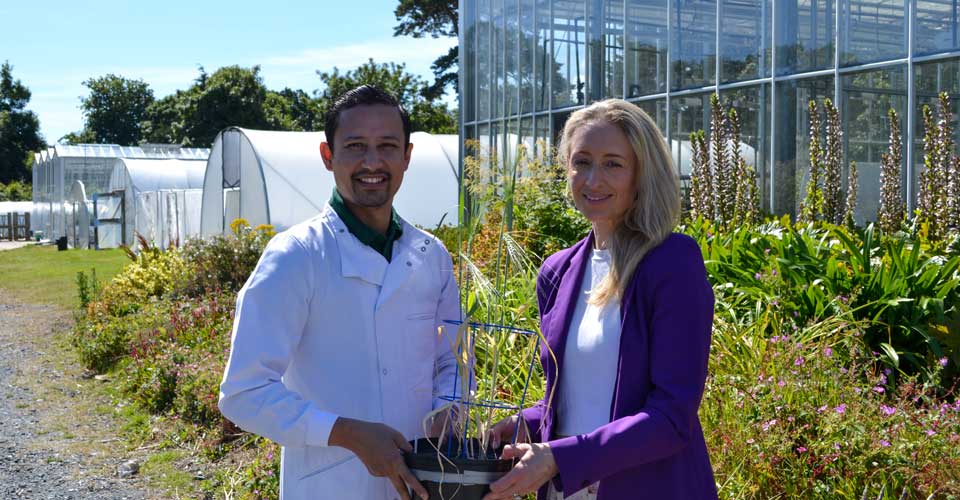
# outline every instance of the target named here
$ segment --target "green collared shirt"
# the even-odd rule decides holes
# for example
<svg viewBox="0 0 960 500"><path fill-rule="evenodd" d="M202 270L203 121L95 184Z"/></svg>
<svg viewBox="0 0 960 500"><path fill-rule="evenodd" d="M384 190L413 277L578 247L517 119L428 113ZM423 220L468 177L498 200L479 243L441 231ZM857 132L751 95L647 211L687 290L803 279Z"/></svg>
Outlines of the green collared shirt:
<svg viewBox="0 0 960 500"><path fill-rule="evenodd" d="M391 209L391 220L385 235L380 233L363 223L350 211L339 193L335 187L329 203L334 210L343 221L350 232L363 244L370 247L379 253L389 262L391 261L393 243L402 236L402 223L395 210Z"/></svg>

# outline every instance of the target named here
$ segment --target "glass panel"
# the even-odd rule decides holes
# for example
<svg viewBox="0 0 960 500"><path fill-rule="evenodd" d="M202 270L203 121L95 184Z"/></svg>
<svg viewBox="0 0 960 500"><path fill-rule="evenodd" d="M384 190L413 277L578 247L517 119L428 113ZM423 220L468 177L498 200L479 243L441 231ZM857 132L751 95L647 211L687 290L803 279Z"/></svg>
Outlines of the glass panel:
<svg viewBox="0 0 960 500"><path fill-rule="evenodd" d="M490 14L491 0L477 0L478 4L477 22L478 36L477 81L478 94L477 115L477 120L485 120L490 118L491 93L491 58L495 50L491 35L491 19Z"/></svg>
<svg viewBox="0 0 960 500"><path fill-rule="evenodd" d="M906 56L905 6L904 0L846 0L842 2L840 59L842 64L847 65L861 64L881 60L901 58Z"/></svg>
<svg viewBox="0 0 960 500"><path fill-rule="evenodd" d="M915 83L916 103L914 109L914 138L913 177L910 181L912 186L911 192L915 202L919 191L919 173L924 167L924 159L923 138L925 134L922 111L923 105L929 105L933 114L934 120L938 120L939 106L938 96L940 92L947 92L949 96L953 115L954 142L960 143L960 127L957 122L960 117L960 60L951 60L915 65ZM901 128L905 130L905 119L901 118Z"/></svg>
<svg viewBox="0 0 960 500"><path fill-rule="evenodd" d="M588 48L590 83L588 87L591 101L595 101L610 97L622 98L623 94L623 0L588 0Z"/></svg>
<svg viewBox="0 0 960 500"><path fill-rule="evenodd" d="M663 135L666 136L665 132L667 120L667 109L665 97L660 99L649 100L634 102L634 103L655 120Z"/></svg>
<svg viewBox="0 0 960 500"><path fill-rule="evenodd" d="M671 22L672 26L671 53L676 55L673 65L672 89L680 89L696 87L713 84L715 80L716 36L716 0L673 0L674 10L671 10Z"/></svg>
<svg viewBox="0 0 960 500"><path fill-rule="evenodd" d="M836 6L833 0L784 0L777 3L776 18L777 74L782 75L834 67L834 33Z"/></svg>
<svg viewBox="0 0 960 500"><path fill-rule="evenodd" d="M516 116L519 112L519 22L519 4L517 0L505 0L504 57L505 84L504 91L504 108L505 116Z"/></svg>
<svg viewBox="0 0 960 500"><path fill-rule="evenodd" d="M584 103L585 69L585 59L584 40L585 34L584 11L585 6L583 0L555 0L553 4L553 58L555 69L561 74L553 83L553 107L560 107Z"/></svg>
<svg viewBox="0 0 960 500"><path fill-rule="evenodd" d="M627 50L626 55L627 97L637 97L665 92L667 79L668 15L667 0L627 0Z"/></svg>
<svg viewBox="0 0 960 500"><path fill-rule="evenodd" d="M461 99L461 105L466 123L476 120L476 88L477 82L476 73L477 69L476 62L476 36L477 32L476 15L477 0L464 0L463 19L464 26L462 55L463 59L464 78Z"/></svg>
<svg viewBox="0 0 960 500"><path fill-rule="evenodd" d="M769 206L769 168L768 155L771 122L770 107L770 86L765 84L760 86L740 88L721 93L721 98L725 105L732 107L737 110L741 131L741 154L745 157L748 164L754 167L757 175L757 184L760 194L760 209L766 211Z"/></svg>
<svg viewBox="0 0 960 500"><path fill-rule="evenodd" d="M702 130L709 131L710 112L709 93L672 98L671 103L671 140L670 144L675 163L679 170L682 180L690 175L692 158L689 137L692 132Z"/></svg>
<svg viewBox="0 0 960 500"><path fill-rule="evenodd" d="M539 155L541 147L547 150L551 147L550 118L548 115L538 115L535 120L535 129L537 145L537 152Z"/></svg>
<svg viewBox="0 0 960 500"><path fill-rule="evenodd" d="M532 113L533 109L535 88L533 77L535 71L540 71L536 66L535 55L537 51L537 41L534 22L534 0L520 0L520 30L519 34L520 50L519 70L520 94L520 114Z"/></svg>
<svg viewBox="0 0 960 500"><path fill-rule="evenodd" d="M552 33L550 20L551 16L549 0L536 0L536 31L535 72L536 77L534 99L536 111L549 109L550 81L547 75L554 75L554 84L558 83L555 70L551 63L553 59L547 55L552 53L551 42Z"/></svg>
<svg viewBox="0 0 960 500"><path fill-rule="evenodd" d="M504 99L506 83L505 64L505 46L506 40L505 29L504 0L492 0L493 15L492 34L493 42L491 46L493 62L492 66L491 101L491 119L496 119L504 116Z"/></svg>
<svg viewBox="0 0 960 500"><path fill-rule="evenodd" d="M535 142L533 123L532 117L521 118L520 124L519 137L520 142L525 146L526 153L529 157L534 153L535 149L534 140Z"/></svg>
<svg viewBox="0 0 960 500"><path fill-rule="evenodd" d="M726 82L747 80L770 76L771 45L770 38L772 15L772 5L770 0L722 0L720 25L724 28L720 34L721 66L721 79Z"/></svg>
<svg viewBox="0 0 960 500"><path fill-rule="evenodd" d="M916 13L914 25L914 42L913 47L915 55L920 55L952 50L960 49L960 41L958 35L958 2L954 0L916 0Z"/></svg>
<svg viewBox="0 0 960 500"><path fill-rule="evenodd" d="M794 216L798 213L799 204L803 196L803 181L809 170L809 122L808 102L814 98L819 104L827 97L834 99L834 80L832 76L789 81L777 83L776 118L774 133L776 137L773 170L773 201L774 213L778 215L787 214Z"/></svg>
<svg viewBox="0 0 960 500"><path fill-rule="evenodd" d="M858 173L858 192L855 218L858 224L876 220L880 193L880 155L888 150L889 130L888 110L894 108L902 118L906 107L906 65L869 72L847 75L842 78L843 92L843 106L841 116L845 122L846 162L856 161Z"/></svg>

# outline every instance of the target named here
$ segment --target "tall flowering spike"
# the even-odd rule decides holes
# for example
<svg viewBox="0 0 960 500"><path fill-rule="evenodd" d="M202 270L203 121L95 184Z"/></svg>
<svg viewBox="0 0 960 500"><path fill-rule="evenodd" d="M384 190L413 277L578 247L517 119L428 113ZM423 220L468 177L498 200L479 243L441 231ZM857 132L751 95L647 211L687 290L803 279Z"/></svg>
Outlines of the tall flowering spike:
<svg viewBox="0 0 960 500"><path fill-rule="evenodd" d="M930 222L933 217L935 204L934 197L935 189L933 185L936 160L937 142L937 133L932 111L929 105L924 105L922 109L923 122L925 131L923 140L924 148L924 170L919 173L919 188L917 208L917 217L924 222Z"/></svg>
<svg viewBox="0 0 960 500"><path fill-rule="evenodd" d="M842 206L843 202L842 181L842 140L843 134L839 112L830 99L825 99L824 106L826 113L826 142L822 165L823 171L822 210L823 220L839 225L842 221Z"/></svg>
<svg viewBox="0 0 960 500"><path fill-rule="evenodd" d="M741 155L740 128L740 124L737 111L731 107L727 115L730 135L729 139L731 152L730 159L733 170L734 181L732 184L733 199L731 219L734 226L739 226L744 222L747 208L746 164Z"/></svg>
<svg viewBox="0 0 960 500"><path fill-rule="evenodd" d="M854 214L855 214L857 196L858 178L856 162L852 161L849 166L848 185L846 200L843 218L843 224L851 228L855 226Z"/></svg>
<svg viewBox="0 0 960 500"><path fill-rule="evenodd" d="M938 236L942 236L950 217L950 201L948 201L948 185L954 148L952 124L952 115L949 98L947 92L940 92L939 97L939 116L937 130L936 173L933 181L935 203L934 209Z"/></svg>
<svg viewBox="0 0 960 500"><path fill-rule="evenodd" d="M700 160L704 168L702 182L703 182L700 200L701 210L705 217L709 219L716 219L716 212L714 196L714 172L711 167L710 158L710 153L708 148L706 135L705 131L700 130L697 135L698 150L700 155Z"/></svg>
<svg viewBox="0 0 960 500"><path fill-rule="evenodd" d="M711 152L713 167L713 178L714 202L716 209L716 217L724 226L731 221L732 203L731 189L733 180L726 146L728 133L728 122L720 104L718 94L714 93L710 96L711 110Z"/></svg>
<svg viewBox="0 0 960 500"><path fill-rule="evenodd" d="M706 158L705 152L701 150L703 130L696 132L692 132L689 137L692 155L691 178L690 201L692 216L694 218L699 217L708 218L711 216L706 211L703 201L708 183L709 163Z"/></svg>
<svg viewBox="0 0 960 500"><path fill-rule="evenodd" d="M758 185L758 178L756 170L753 166L749 166L748 175L749 193L748 214L748 222L752 224L756 224L760 222L760 189Z"/></svg>
<svg viewBox="0 0 960 500"><path fill-rule="evenodd" d="M898 115L892 107L888 112L890 128L888 152L881 154L881 171L880 175L881 193L878 215L878 224L881 229L889 233L897 231L901 228L904 217L905 208L902 196L901 175L902 156L901 145L901 134Z"/></svg>
<svg viewBox="0 0 960 500"><path fill-rule="evenodd" d="M824 153L821 146L820 137L821 126L818 107L816 101L811 100L808 105L810 124L810 133L809 156L810 160L809 173L805 196L801 204L800 222L814 222L821 211L822 199L822 193L820 185L820 174L822 170L822 160Z"/></svg>
<svg viewBox="0 0 960 500"><path fill-rule="evenodd" d="M949 212L949 218L946 225L955 230L960 229L960 157L953 155L947 185L947 196Z"/></svg>

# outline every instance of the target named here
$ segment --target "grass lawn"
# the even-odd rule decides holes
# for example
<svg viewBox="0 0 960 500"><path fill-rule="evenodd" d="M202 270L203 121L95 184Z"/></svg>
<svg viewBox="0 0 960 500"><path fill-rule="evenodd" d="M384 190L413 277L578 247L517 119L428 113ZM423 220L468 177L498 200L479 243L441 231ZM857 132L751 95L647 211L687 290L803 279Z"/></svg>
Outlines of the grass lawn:
<svg viewBox="0 0 960 500"><path fill-rule="evenodd" d="M53 304L69 309L78 307L76 279L77 273L83 271L89 274L92 268L96 270L97 279L102 282L107 281L120 271L130 261L121 249L87 250L73 249L66 251L57 251L55 246L30 246L12 250L0 251L0 294L11 294L24 303Z"/></svg>

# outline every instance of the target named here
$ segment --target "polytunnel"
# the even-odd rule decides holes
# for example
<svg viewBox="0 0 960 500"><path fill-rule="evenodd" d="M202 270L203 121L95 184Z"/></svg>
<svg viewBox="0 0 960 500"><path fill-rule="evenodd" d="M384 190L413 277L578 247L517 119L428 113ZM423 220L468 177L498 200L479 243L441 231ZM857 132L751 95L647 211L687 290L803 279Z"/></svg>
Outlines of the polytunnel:
<svg viewBox="0 0 960 500"><path fill-rule="evenodd" d="M199 235L199 220L205 164L204 160L162 159L135 159L124 158L116 160L110 178L108 191L97 195L95 201L97 216L97 240L99 248L115 247L123 244L137 249L137 235L142 236L148 243L163 248L182 242L191 237Z"/></svg>
<svg viewBox="0 0 960 500"><path fill-rule="evenodd" d="M110 144L90 144L68 145L57 144L35 154L32 175L33 186L31 228L36 233L42 233L43 238L52 240L68 235L67 213L69 209L67 199L74 181L79 180L83 182L88 195L105 192L116 158L206 160L209 149L183 148L178 145L148 144L137 146L121 146Z"/></svg>
<svg viewBox="0 0 960 500"><path fill-rule="evenodd" d="M72 185L66 201L67 209L67 215L68 243L74 248L79 248L86 249L91 247L91 231L92 221L90 216L93 206L92 201L87 196L85 186L83 182L79 180L75 180Z"/></svg>
<svg viewBox="0 0 960 500"><path fill-rule="evenodd" d="M225 233L234 219L242 218L252 225L271 224L279 231L286 229L317 214L330 197L335 184L333 174L325 169L318 147L325 139L324 132L295 132L261 131L232 127L222 131L215 139L207 164L204 184L201 232L205 236ZM398 214L409 222L429 229L441 222L456 224L457 220L458 192L457 168L458 154L458 136L414 132L410 141L414 146L409 166L394 202Z"/></svg>

